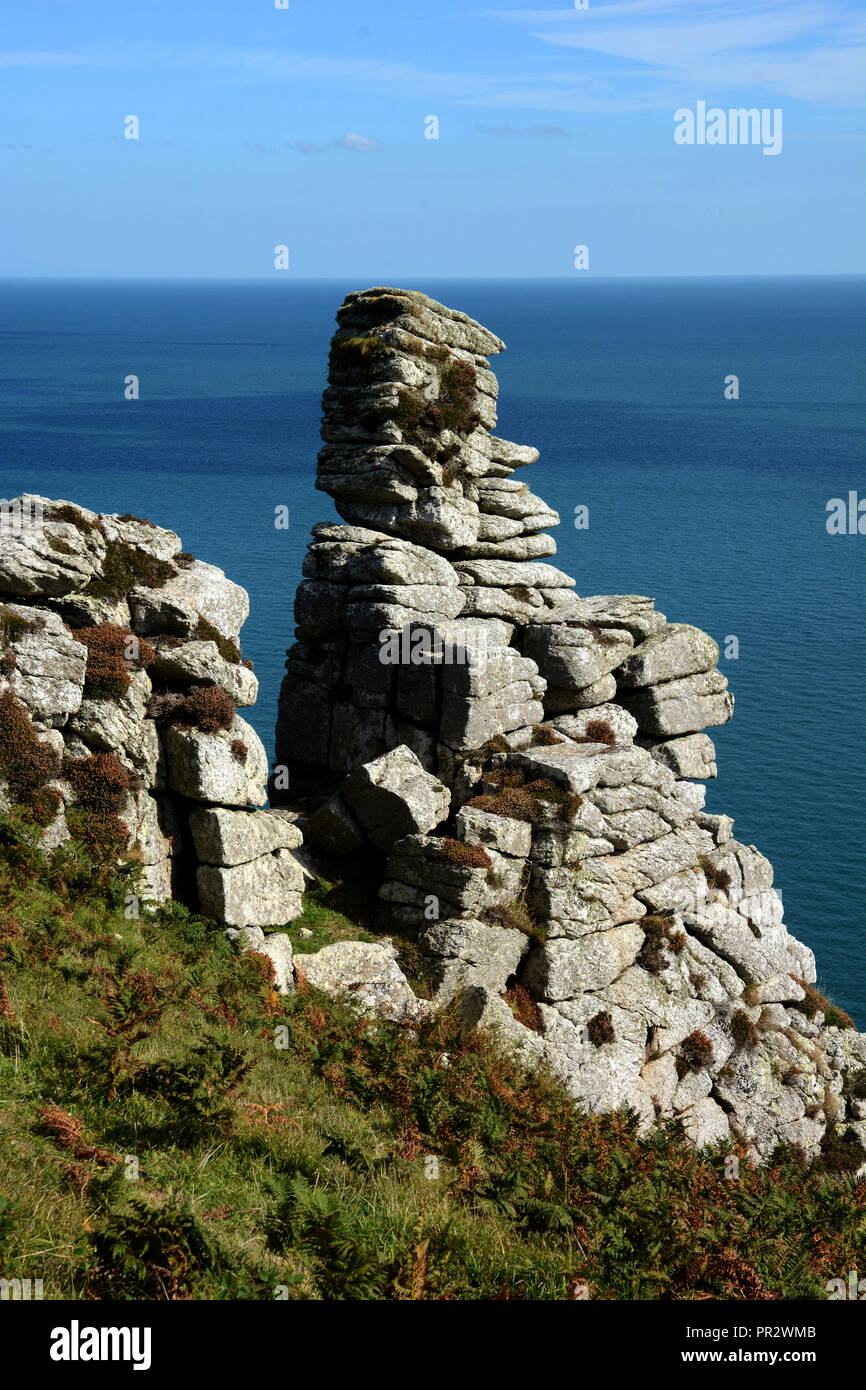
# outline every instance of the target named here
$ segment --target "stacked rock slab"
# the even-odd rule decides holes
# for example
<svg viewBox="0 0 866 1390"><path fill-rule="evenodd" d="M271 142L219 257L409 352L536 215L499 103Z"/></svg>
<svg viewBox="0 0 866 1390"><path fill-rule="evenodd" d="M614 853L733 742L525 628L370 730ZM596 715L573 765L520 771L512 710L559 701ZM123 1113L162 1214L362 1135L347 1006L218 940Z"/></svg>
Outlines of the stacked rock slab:
<svg viewBox="0 0 866 1390"><path fill-rule="evenodd" d="M48 850L69 839L79 808L76 772L93 766L95 776L112 776L118 788L117 814L128 835L127 849L141 864L139 894L146 904L181 896L217 920L236 928L279 925L300 915L303 874L291 853L303 840L297 827L282 814L256 809L266 805L267 757L255 730L233 709L254 705L259 685L249 663L242 662L237 638L250 609L247 593L216 568L184 553L178 535L133 517L98 514L74 504L29 495L4 503L0 520L0 694L26 713L37 740L53 749L57 776L50 783L58 806L41 839ZM192 694L222 696L220 727L199 727L183 701ZM0 772L0 797L6 806L14 799Z"/></svg>
<svg viewBox="0 0 866 1390"><path fill-rule="evenodd" d="M577 596L571 577L550 563L557 516L514 475L538 453L495 437L497 386L488 359L505 345L478 323L415 292L380 288L347 296L332 345L317 486L331 495L345 523L314 526L295 603L296 644L290 649L278 713L277 763L288 766L292 798L306 804L305 836L329 853L387 852L379 895L388 929L420 941L436 1005L457 998L465 1017L498 1033L528 1063L558 1074L577 1103L599 1111L632 1106L645 1126L679 1115L693 1144L738 1142L762 1160L783 1140L816 1155L829 1134L866 1149L866 1036L829 1024L809 990L816 976L813 954L786 931L770 864L755 848L735 841L730 817L704 812L705 780L716 776L715 749L705 730L728 722L734 707L712 638L689 624L667 621L647 596ZM536 1027L519 1022L506 999L517 984L532 998Z"/></svg>

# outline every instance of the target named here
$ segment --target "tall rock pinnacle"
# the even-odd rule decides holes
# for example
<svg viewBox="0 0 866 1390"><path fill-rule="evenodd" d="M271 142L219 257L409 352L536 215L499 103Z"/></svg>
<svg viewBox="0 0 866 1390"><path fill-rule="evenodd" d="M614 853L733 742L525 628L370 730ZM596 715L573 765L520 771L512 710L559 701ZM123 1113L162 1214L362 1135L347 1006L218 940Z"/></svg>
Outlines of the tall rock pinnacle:
<svg viewBox="0 0 866 1390"><path fill-rule="evenodd" d="M296 641L290 650L278 710L277 770L288 774L288 799L304 808L304 840L326 857L357 856L378 870L382 926L419 945L434 1008L453 1001L469 1021L492 1029L530 1067L541 1063L560 1077L577 1104L599 1111L630 1105L645 1127L677 1115L694 1145L721 1141L763 1161L780 1141L800 1145L811 1158L845 1141L856 1168L866 1144L858 1086L866 1064L866 1039L837 1018L815 990L813 953L787 932L769 861L734 838L731 818L704 812L704 779L716 777L715 749L704 729L728 722L734 709L714 639L688 623L668 622L650 598L634 595L577 596L573 579L550 562L557 515L514 474L538 453L495 436L497 383L488 362L505 344L478 323L414 291L378 288L349 295L339 310L324 404L317 487L331 495L345 524L315 525L295 601ZM537 1028L512 1014L507 998L516 983L534 1000Z"/></svg>

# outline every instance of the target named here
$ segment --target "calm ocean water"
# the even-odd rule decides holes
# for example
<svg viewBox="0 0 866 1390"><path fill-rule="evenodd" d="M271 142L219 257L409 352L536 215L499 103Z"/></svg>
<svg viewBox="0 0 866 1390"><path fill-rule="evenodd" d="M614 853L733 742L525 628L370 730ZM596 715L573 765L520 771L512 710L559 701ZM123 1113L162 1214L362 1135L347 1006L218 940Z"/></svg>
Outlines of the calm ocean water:
<svg viewBox="0 0 866 1390"><path fill-rule="evenodd" d="M576 577L578 593L634 592L653 595L665 615L739 641L739 657L720 662L738 699L733 723L715 732L720 778L709 785L708 808L733 815L739 839L756 845L773 861L789 928L817 951L822 986L866 1028L866 939L862 919L866 707L864 609L866 538L827 535L827 499L866 489L863 455L866 280L779 279L740 281L421 282L413 285L478 318L506 340L510 350L493 363L501 385L500 434L541 448L541 460L523 477L562 515L557 563ZM219 566L251 592L252 614L243 634L262 686L252 721L270 751L284 651L292 639L292 601L311 524L336 517L330 500L314 489L320 406L333 318L349 283L130 283L0 282L0 494L9 498L26 489L104 510L139 513L180 532L186 549ZM124 378L140 377L140 401L124 401ZM740 400L724 400L724 377L739 377ZM289 532L273 526L274 507L290 507ZM574 510L589 506L589 530L574 529Z"/></svg>

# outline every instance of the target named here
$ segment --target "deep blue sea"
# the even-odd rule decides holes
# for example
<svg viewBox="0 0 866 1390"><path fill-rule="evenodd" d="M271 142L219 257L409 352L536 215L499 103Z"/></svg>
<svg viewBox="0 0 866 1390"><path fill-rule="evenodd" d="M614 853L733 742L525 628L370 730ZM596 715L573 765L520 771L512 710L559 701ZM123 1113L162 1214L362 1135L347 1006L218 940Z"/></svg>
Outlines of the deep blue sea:
<svg viewBox="0 0 866 1390"><path fill-rule="evenodd" d="M720 661L738 701L732 724L715 732L720 777L709 785L708 808L733 815L739 839L757 845L774 863L789 928L816 950L822 986L866 1028L866 932L863 925L866 758L866 536L827 534L826 503L853 490L866 497L864 368L866 280L781 278L770 280L420 282L412 285L477 318L506 340L509 351L492 363L501 383L500 434L541 449L541 460L521 476L562 514L556 562L576 577L578 593L643 593L669 617L739 641L738 657ZM330 500L314 488L321 396L335 311L352 284L333 282L157 283L0 281L0 495L30 491L103 510L141 514L180 532L186 549L219 566L250 592L252 609L243 642L262 684L252 722L271 750L277 691L293 627L292 601L311 524L335 516ZM124 379L139 376L140 400L124 401ZM290 530L274 529L274 508L290 507ZM724 380L739 377L739 400L724 399ZM578 505L589 506L588 531L572 524Z"/></svg>

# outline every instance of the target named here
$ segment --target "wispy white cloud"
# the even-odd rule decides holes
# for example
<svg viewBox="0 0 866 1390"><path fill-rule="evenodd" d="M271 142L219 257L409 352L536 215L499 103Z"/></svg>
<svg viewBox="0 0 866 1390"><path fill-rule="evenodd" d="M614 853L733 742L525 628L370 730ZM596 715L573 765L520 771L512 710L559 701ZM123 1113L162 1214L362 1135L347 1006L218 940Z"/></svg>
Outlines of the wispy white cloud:
<svg viewBox="0 0 866 1390"><path fill-rule="evenodd" d="M504 10L487 12L488 18L528 29L533 39L575 56L602 55L623 64L616 87L626 95L630 77L651 76L653 86L663 83L680 88L718 86L729 90L760 86L794 98L843 105L863 100L866 18L841 0L699 0L624 0L581 10Z"/></svg>
<svg viewBox="0 0 866 1390"><path fill-rule="evenodd" d="M289 142L283 142L283 147L294 151L303 155L314 155L323 153L329 146L306 141L291 141Z"/></svg>
<svg viewBox="0 0 866 1390"><path fill-rule="evenodd" d="M63 53L44 51L16 52L0 52L0 68L55 67L87 67L100 66L115 67L117 61L107 56L101 59L89 54Z"/></svg>
<svg viewBox="0 0 866 1390"><path fill-rule="evenodd" d="M481 133L489 134L499 138L520 138L527 137L539 139L549 139L568 138L568 132L560 127L544 124L525 127L514 127L510 125L496 126L477 123L475 129Z"/></svg>
<svg viewBox="0 0 866 1390"><path fill-rule="evenodd" d="M300 140L296 141L282 141L279 147L244 141L244 147L258 153L272 155L278 153L279 149L287 149L303 155L317 155L323 153L330 148L340 148L359 153L375 153L384 149L383 143L376 137L368 137L355 132L348 132L343 137L335 138L324 144Z"/></svg>
<svg viewBox="0 0 866 1390"><path fill-rule="evenodd" d="M262 48L141 43L80 53L0 53L0 67L54 66L199 71L249 82L312 81L415 99L422 90L428 99L471 108L584 113L667 109L692 96L754 89L833 106L857 105L862 99L866 20L847 0L614 0L578 11L572 8L479 11L474 17L526 30L520 58L496 73L479 60L472 71L426 69L416 62L377 57L311 54ZM368 138L349 131L338 144L364 154L382 147L362 143ZM290 146L303 154L320 153L329 146L300 141Z"/></svg>
<svg viewBox="0 0 866 1390"><path fill-rule="evenodd" d="M375 137L368 137L355 132L347 132L343 137L332 141L333 145L360 153L373 153L381 151L384 147L381 141Z"/></svg>

